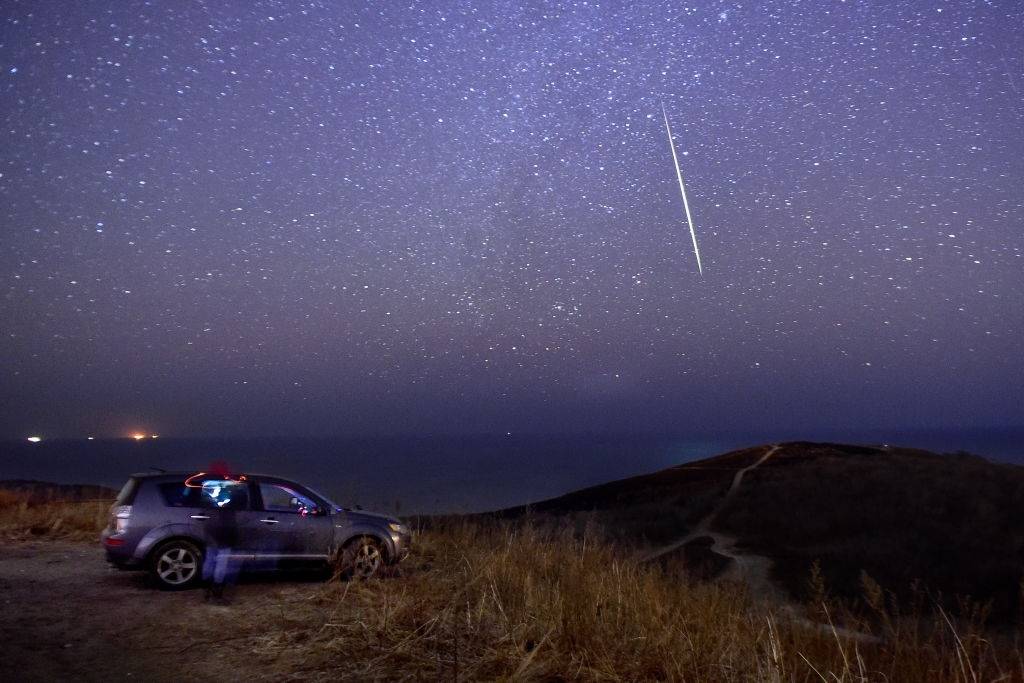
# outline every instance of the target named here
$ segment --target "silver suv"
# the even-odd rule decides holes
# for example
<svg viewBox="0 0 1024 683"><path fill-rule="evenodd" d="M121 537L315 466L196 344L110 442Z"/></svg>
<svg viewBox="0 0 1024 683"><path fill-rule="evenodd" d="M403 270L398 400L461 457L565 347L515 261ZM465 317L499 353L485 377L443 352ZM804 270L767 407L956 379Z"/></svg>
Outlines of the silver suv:
<svg viewBox="0 0 1024 683"><path fill-rule="evenodd" d="M376 575L385 564L397 563L408 555L411 538L410 530L395 517L343 508L310 488L279 477L259 475L216 475L201 473L134 474L127 480L110 512L110 522L100 536L109 562L123 569L148 569L161 589L183 589L201 582L203 562L207 549L218 546L245 570L286 568L290 566L332 563L346 574L363 578Z"/></svg>

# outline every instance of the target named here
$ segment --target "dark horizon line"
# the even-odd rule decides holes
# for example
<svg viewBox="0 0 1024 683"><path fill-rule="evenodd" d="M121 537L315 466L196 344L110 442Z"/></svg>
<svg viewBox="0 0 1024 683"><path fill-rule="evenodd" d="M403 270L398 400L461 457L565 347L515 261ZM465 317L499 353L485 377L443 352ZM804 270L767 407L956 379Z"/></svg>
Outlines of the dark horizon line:
<svg viewBox="0 0 1024 683"><path fill-rule="evenodd" d="M152 442L157 441L218 440L276 440L395 439L551 438L561 439L574 438L596 439L607 438L676 439L732 439L785 434L785 441L816 440L816 436L800 437L800 432L812 435L849 435L860 433L871 435L890 433L894 435L953 434L968 432L1013 432L1024 431L1023 424L947 426L867 427L863 428L849 427L748 429L683 432L565 430L561 432L528 430L517 432L486 431L476 432L360 432L325 434L276 433L220 434L201 433L188 435L176 434L145 434L143 438L126 435L45 436L43 432L38 433L42 442L95 441L99 442L122 441ZM25 442L29 436L0 435L0 443Z"/></svg>

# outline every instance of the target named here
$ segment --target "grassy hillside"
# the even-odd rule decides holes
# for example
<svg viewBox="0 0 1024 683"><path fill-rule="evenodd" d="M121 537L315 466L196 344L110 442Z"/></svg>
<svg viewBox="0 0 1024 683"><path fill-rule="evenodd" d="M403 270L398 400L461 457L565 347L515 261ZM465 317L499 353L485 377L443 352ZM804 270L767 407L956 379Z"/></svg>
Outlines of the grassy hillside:
<svg viewBox="0 0 1024 683"><path fill-rule="evenodd" d="M861 596L865 583L876 583L902 603L912 599L941 603L955 610L959 595L990 603L993 616L1004 623L1020 616L1024 557L1024 467L991 463L970 455L941 455L918 450L798 442L785 444L764 464L748 472L737 492L713 520L710 528L737 538L740 549L772 558L774 579L800 600L821 589L811 589L812 566L832 594L851 598ZM722 496L737 471L752 464L768 447L758 447L576 492L531 506L504 511L501 516L514 518L529 513L544 517L574 520L579 528L585 523L604 529L608 540L642 551L685 537Z"/></svg>
<svg viewBox="0 0 1024 683"><path fill-rule="evenodd" d="M839 594L854 595L862 591L862 572L902 598L910 599L915 589L946 597L948 602L960 594L991 602L994 615L1004 620L1018 616L1024 571L1024 467L991 463L975 456L943 455L908 449L874 449L822 444L790 444L748 477L743 489L718 519L718 527L739 537L741 543L774 559L776 578L797 595L805 595L810 567L817 560L830 587Z"/></svg>
<svg viewBox="0 0 1024 683"><path fill-rule="evenodd" d="M753 464L764 451L763 447L754 447L671 468L654 473L599 485L533 504L504 510L496 514L501 518L512 519L530 514L557 519L559 524L568 519L580 528L589 523L596 523L609 540L631 547L669 543L683 534L710 511L728 488L736 471Z"/></svg>

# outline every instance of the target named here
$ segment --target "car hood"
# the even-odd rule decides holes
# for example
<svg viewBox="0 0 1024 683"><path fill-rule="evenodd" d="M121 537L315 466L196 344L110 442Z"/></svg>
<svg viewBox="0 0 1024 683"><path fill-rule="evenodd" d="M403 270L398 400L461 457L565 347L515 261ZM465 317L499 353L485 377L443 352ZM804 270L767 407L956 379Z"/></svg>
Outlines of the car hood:
<svg viewBox="0 0 1024 683"><path fill-rule="evenodd" d="M386 525L389 523L400 523L394 516L362 510L354 510L346 509L344 512L352 523L362 522L379 525Z"/></svg>

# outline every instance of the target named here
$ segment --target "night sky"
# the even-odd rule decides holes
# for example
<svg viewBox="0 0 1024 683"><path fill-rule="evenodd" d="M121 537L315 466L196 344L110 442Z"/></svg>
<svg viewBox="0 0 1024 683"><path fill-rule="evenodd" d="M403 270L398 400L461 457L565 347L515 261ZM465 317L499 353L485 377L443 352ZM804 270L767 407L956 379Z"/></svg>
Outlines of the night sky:
<svg viewBox="0 0 1024 683"><path fill-rule="evenodd" d="M739 430L988 426L1024 424L1024 6L1019 2L694 2L527 4L471 2L8 2L0 31L0 436L117 436L138 429L169 435L620 432L690 434ZM699 276L661 113L664 104L671 122L704 265Z"/></svg>

